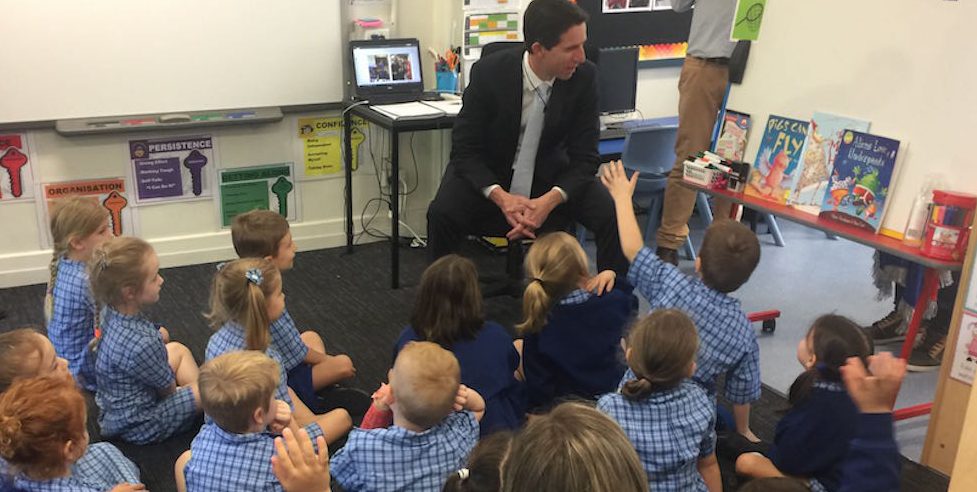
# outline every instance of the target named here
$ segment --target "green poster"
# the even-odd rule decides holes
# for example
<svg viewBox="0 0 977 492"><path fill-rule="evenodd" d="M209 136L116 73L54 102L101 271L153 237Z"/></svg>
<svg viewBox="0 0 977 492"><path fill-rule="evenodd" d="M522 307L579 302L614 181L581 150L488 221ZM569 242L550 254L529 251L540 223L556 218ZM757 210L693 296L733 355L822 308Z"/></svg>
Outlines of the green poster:
<svg viewBox="0 0 977 492"><path fill-rule="evenodd" d="M257 209L270 210L277 212L291 221L298 220L296 189L292 163L219 169L220 195L220 219L224 227L229 226L234 216L241 213Z"/></svg>
<svg viewBox="0 0 977 492"><path fill-rule="evenodd" d="M756 41L758 38L766 0L738 0L731 33L731 40L736 41L743 40Z"/></svg>
<svg viewBox="0 0 977 492"><path fill-rule="evenodd" d="M269 198L268 187L265 181L247 181L229 184L222 184L220 188L221 196L222 223L224 227L229 227L232 220L236 215L256 209L269 210Z"/></svg>

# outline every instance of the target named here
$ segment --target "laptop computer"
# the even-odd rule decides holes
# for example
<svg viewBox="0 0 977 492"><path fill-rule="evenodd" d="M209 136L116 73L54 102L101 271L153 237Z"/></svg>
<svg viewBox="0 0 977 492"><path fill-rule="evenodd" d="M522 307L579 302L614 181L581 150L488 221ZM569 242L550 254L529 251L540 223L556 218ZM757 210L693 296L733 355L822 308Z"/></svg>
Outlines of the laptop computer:
<svg viewBox="0 0 977 492"><path fill-rule="evenodd" d="M356 99L369 101L371 105L399 103L433 99L425 93L419 41L412 38L406 39L350 40L350 51Z"/></svg>

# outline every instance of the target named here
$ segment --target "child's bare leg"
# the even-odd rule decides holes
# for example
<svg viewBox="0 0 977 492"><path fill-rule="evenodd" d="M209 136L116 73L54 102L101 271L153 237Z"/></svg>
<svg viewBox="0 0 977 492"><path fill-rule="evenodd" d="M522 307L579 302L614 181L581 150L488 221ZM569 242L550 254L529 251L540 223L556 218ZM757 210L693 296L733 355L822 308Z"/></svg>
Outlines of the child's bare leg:
<svg viewBox="0 0 977 492"><path fill-rule="evenodd" d="M301 400L297 395L292 388L288 387L287 390L293 406L292 416L294 421L301 427L313 422L316 416Z"/></svg>
<svg viewBox="0 0 977 492"><path fill-rule="evenodd" d="M517 380L521 381L525 381L525 378L523 366L523 351L524 339L517 339L513 341L513 345L519 355L519 364L514 376Z"/></svg>
<svg viewBox="0 0 977 492"><path fill-rule="evenodd" d="M311 349L317 351L321 353L326 353L324 343L321 337L318 333L311 331L306 331L302 333L301 332L300 337L306 346Z"/></svg>
<svg viewBox="0 0 977 492"><path fill-rule="evenodd" d="M778 470L771 460L759 453L753 452L741 454L737 459L735 465L735 469L738 474L754 478L761 478L781 477L786 476Z"/></svg>
<svg viewBox="0 0 977 492"><path fill-rule="evenodd" d="M318 390L332 385L355 376L355 369L351 359L347 355L342 354L334 356L325 355L324 358L312 366L312 379L314 388Z"/></svg>
<svg viewBox="0 0 977 492"><path fill-rule="evenodd" d="M312 366L312 378L314 389L319 390L355 376L355 368L350 358L346 355L340 355L332 356L327 354L323 341L317 333L310 331L306 331L299 336L310 350L310 356L306 358Z"/></svg>
<svg viewBox="0 0 977 492"><path fill-rule="evenodd" d="M321 415L316 416L315 422L322 428L326 442L330 444L349 433L352 428L352 420L347 410L341 408L333 410Z"/></svg>
<svg viewBox="0 0 977 492"><path fill-rule="evenodd" d="M184 469L191 457L191 451L187 450L178 457L174 465L174 475L178 492L187 492L185 473Z"/></svg>
<svg viewBox="0 0 977 492"><path fill-rule="evenodd" d="M317 423L323 429L327 443L332 443L349 432L352 427L352 421L348 412L344 409L336 409L321 415L316 415L295 395L293 390L290 387L288 390L294 406L292 415L294 419L291 421L299 427L303 427L312 423Z"/></svg>
<svg viewBox="0 0 977 492"><path fill-rule="evenodd" d="M199 369L189 349L185 346L177 342L171 342L166 344L169 364L176 376L177 385L184 386L196 382L199 375Z"/></svg>

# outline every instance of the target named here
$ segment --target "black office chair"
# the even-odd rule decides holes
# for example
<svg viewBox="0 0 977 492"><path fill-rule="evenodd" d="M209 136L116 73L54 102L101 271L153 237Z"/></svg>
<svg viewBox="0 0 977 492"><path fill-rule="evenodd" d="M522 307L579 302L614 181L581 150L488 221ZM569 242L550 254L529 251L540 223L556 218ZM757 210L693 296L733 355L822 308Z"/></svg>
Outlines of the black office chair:
<svg viewBox="0 0 977 492"><path fill-rule="evenodd" d="M481 58L489 56L495 53L510 49L524 49L524 43L520 41L496 41L488 44L482 47ZM600 50L594 45L590 43L585 43L584 47L586 59L594 63L598 63Z"/></svg>

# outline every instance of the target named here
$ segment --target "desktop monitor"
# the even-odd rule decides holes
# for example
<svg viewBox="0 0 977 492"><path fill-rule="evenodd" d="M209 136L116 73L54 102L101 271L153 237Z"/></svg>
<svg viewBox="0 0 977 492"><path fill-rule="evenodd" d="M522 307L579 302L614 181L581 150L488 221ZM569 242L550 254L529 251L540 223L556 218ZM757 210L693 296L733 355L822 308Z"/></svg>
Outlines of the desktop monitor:
<svg viewBox="0 0 977 492"><path fill-rule="evenodd" d="M351 57L357 96L365 98L374 95L400 93L414 93L421 94L423 90L422 70L419 43L418 39L380 39L376 40L358 40L350 41Z"/></svg>
<svg viewBox="0 0 977 492"><path fill-rule="evenodd" d="M619 48L601 49L598 60L599 110L601 114L607 114L633 112L636 107L636 95L638 50L637 46L628 48Z"/></svg>

